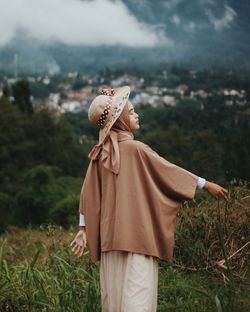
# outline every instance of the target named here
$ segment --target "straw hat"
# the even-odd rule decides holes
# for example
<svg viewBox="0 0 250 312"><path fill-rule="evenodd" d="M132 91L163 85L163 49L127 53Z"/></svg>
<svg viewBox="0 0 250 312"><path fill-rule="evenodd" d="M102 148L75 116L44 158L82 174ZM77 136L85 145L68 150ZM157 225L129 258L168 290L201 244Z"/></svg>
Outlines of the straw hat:
<svg viewBox="0 0 250 312"><path fill-rule="evenodd" d="M128 100L130 92L130 86L125 86L115 90L113 89L102 89L102 94L95 97L90 106L88 112L88 117L91 122L95 124L99 127L99 144L101 144L107 136L111 128L115 122L119 117L124 107Z"/></svg>

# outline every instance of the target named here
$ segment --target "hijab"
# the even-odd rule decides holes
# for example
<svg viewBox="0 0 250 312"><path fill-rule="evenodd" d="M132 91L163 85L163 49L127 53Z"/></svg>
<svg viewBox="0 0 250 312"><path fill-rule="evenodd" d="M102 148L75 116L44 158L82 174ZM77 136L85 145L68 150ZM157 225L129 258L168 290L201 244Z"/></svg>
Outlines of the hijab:
<svg viewBox="0 0 250 312"><path fill-rule="evenodd" d="M121 114L112 127L109 133L103 143L95 145L90 152L88 156L92 160L96 160L100 158L103 163L104 167L117 175L119 173L120 165L120 155L119 146L118 142L126 140L133 140L134 136L132 132L130 124L129 109L128 102L127 102Z"/></svg>

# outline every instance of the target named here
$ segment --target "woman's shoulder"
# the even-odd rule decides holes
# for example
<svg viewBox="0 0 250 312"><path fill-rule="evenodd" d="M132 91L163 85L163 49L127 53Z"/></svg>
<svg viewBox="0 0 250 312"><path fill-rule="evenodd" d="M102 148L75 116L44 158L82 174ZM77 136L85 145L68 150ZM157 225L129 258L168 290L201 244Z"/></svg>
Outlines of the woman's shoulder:
<svg viewBox="0 0 250 312"><path fill-rule="evenodd" d="M146 151L150 149L151 151L151 148L146 144L141 141L137 140L126 140L121 142L124 147L129 148L132 150L133 150L142 151L140 152Z"/></svg>

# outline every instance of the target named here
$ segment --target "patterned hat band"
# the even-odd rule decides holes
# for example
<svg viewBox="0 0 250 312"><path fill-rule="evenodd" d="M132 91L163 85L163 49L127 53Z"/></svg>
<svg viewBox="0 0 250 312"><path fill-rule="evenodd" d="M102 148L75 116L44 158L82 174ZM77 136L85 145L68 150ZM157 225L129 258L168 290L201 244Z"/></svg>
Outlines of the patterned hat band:
<svg viewBox="0 0 250 312"><path fill-rule="evenodd" d="M111 89L105 88L107 89L104 88L100 90L100 93L103 95L113 96L115 93L115 92L114 88L109 88Z"/></svg>
<svg viewBox="0 0 250 312"><path fill-rule="evenodd" d="M99 128L103 128L102 127L104 124L110 111L112 100L112 99L110 96L109 98L105 107L104 106L104 110L103 112L100 116L97 122L98 123L96 123Z"/></svg>

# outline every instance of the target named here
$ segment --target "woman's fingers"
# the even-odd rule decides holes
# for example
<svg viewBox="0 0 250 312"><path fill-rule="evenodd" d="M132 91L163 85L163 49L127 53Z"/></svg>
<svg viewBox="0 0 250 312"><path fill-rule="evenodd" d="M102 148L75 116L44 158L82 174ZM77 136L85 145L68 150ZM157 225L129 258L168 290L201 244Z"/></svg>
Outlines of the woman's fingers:
<svg viewBox="0 0 250 312"><path fill-rule="evenodd" d="M79 258L82 255L87 244L87 243L86 239L83 243L84 244L80 244L76 242L74 242L74 246L72 243L73 247L72 248L72 252L75 256L76 255L79 253Z"/></svg>
<svg viewBox="0 0 250 312"><path fill-rule="evenodd" d="M84 250L83 246L78 246L77 251L76 249L75 255L77 255L78 253L82 254L80 253Z"/></svg>
<svg viewBox="0 0 250 312"><path fill-rule="evenodd" d="M227 195L228 194L228 190L224 188L222 188L222 191L224 195Z"/></svg>
<svg viewBox="0 0 250 312"><path fill-rule="evenodd" d="M79 257L81 257L84 251L85 247L84 247L82 248L81 248L80 252Z"/></svg>
<svg viewBox="0 0 250 312"><path fill-rule="evenodd" d="M72 246L76 243L75 240L75 238L70 244L70 246Z"/></svg>
<svg viewBox="0 0 250 312"><path fill-rule="evenodd" d="M74 253L76 256L81 250L82 246L78 245Z"/></svg>
<svg viewBox="0 0 250 312"><path fill-rule="evenodd" d="M220 187L217 191L215 195L216 199L217 198L220 196L225 198L225 200L228 200L227 194L228 196L228 190L222 187Z"/></svg>
<svg viewBox="0 0 250 312"><path fill-rule="evenodd" d="M228 199L227 194L228 196L228 190L224 189L226 188L221 188L221 193L223 197L227 200Z"/></svg>
<svg viewBox="0 0 250 312"><path fill-rule="evenodd" d="M81 257L82 256L86 246L86 244L82 245L84 246L78 246L81 248L78 250L79 254L78 257Z"/></svg>
<svg viewBox="0 0 250 312"><path fill-rule="evenodd" d="M78 256L80 257L82 255L87 244L87 240L86 235L82 235L82 232L80 236L79 234L78 236L79 232L74 239L70 244L72 252L75 255L79 254Z"/></svg>
<svg viewBox="0 0 250 312"><path fill-rule="evenodd" d="M76 254L80 248L81 246L77 244L74 246L73 245L72 251L75 255Z"/></svg>

